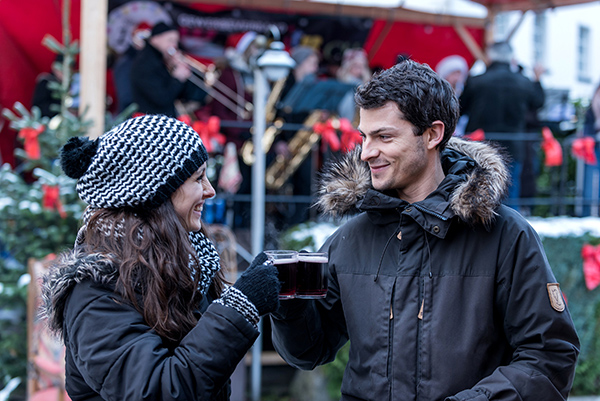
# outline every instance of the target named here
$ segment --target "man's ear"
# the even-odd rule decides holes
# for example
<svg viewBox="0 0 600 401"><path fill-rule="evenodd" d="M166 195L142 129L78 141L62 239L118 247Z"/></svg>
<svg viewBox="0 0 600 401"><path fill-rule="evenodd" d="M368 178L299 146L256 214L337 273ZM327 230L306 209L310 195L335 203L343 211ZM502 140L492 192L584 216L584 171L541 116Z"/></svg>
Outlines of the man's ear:
<svg viewBox="0 0 600 401"><path fill-rule="evenodd" d="M443 122L437 120L433 122L431 127L426 130L424 134L425 136L425 142L427 149L432 150L436 148L439 143L443 140L444 136L445 126Z"/></svg>

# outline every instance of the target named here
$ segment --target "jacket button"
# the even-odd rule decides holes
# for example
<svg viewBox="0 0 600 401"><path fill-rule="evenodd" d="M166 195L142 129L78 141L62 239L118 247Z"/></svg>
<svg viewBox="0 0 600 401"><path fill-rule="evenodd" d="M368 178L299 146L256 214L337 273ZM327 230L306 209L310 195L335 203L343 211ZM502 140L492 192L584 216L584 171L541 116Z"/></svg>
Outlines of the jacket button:
<svg viewBox="0 0 600 401"><path fill-rule="evenodd" d="M413 210L411 209L413 208L409 207L405 209L405 212L410 212Z"/></svg>
<svg viewBox="0 0 600 401"><path fill-rule="evenodd" d="M437 225L433 227L433 232L437 234L438 232L439 234L440 230L439 225L438 227Z"/></svg>

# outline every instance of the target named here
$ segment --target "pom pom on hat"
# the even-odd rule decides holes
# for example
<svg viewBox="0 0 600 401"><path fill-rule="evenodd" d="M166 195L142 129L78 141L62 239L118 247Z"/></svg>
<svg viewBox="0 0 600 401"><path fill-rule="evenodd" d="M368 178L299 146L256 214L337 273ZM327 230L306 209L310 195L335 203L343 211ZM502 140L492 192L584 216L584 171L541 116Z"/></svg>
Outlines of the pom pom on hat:
<svg viewBox="0 0 600 401"><path fill-rule="evenodd" d="M190 127L182 122L170 117L159 115L146 115L129 119L115 127L97 139L95 155L91 160L84 163L88 167L70 168L71 163L77 165L71 161L68 168L75 174L84 170L77 184L77 192L82 200L95 208L141 207L146 208L157 207L170 197L173 193L207 161L208 154L198 134ZM74 154L67 148L65 155Z"/></svg>
<svg viewBox="0 0 600 401"><path fill-rule="evenodd" d="M87 137L71 137L62 148L60 152L60 164L62 169L68 177L78 179L84 175L91 163L92 159L96 154L98 146L98 142L89 140Z"/></svg>

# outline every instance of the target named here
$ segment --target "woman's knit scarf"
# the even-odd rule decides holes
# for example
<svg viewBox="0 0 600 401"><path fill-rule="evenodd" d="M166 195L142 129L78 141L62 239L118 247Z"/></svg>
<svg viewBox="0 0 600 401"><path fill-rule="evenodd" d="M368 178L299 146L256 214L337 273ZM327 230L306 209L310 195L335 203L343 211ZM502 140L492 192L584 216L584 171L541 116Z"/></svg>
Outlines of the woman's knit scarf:
<svg viewBox="0 0 600 401"><path fill-rule="evenodd" d="M220 268L220 260L218 252L210 240L205 235L200 232L189 232L189 238L195 251L199 266L195 264L197 260L190 255L190 259L189 266L193 276L196 274L198 269L200 270L199 290L203 296L207 293L213 278ZM107 236L113 234L113 229L112 225L114 224L114 234L117 238L124 237L124 233L123 220L115 223L101 220L98 223L99 229ZM85 235L89 221L94 212L98 210L88 207L85 211L82 218L83 226L79 229L75 243L76 248L84 243ZM142 235L141 231L138 235Z"/></svg>

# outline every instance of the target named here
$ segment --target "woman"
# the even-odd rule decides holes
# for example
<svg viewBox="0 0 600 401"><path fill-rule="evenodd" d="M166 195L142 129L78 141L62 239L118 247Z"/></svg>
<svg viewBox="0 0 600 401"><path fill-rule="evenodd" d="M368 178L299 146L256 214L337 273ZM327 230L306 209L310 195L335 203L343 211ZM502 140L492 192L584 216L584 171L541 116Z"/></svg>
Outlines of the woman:
<svg viewBox="0 0 600 401"><path fill-rule="evenodd" d="M43 280L44 314L48 317L50 327L62 337L66 346L66 389L72 400L228 400L230 394L228 379L258 335L257 324L259 317L278 308L278 283L276 267L265 264L265 254L260 254L233 286L226 286L219 271L219 258L215 248L201 231L201 214L204 202L216 193L206 177L207 153L198 135L188 126L172 118L154 115L146 115L126 121L94 141L81 137L71 138L61 151L61 165L68 176L78 179L77 192L88 205L74 250L63 255Z"/></svg>

